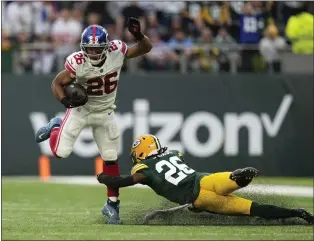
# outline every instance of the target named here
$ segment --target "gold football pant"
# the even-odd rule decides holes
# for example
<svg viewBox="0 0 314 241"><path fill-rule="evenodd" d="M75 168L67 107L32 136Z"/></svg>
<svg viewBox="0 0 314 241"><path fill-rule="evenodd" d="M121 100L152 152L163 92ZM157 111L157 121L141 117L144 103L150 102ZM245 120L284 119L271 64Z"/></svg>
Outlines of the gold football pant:
<svg viewBox="0 0 314 241"><path fill-rule="evenodd" d="M241 188L234 181L229 178L231 172L219 172L221 173L216 173L203 177L200 182L200 192L196 200L193 204L195 208L206 210L212 212L229 215L244 214L249 215L252 201L239 197L230 193Z"/></svg>

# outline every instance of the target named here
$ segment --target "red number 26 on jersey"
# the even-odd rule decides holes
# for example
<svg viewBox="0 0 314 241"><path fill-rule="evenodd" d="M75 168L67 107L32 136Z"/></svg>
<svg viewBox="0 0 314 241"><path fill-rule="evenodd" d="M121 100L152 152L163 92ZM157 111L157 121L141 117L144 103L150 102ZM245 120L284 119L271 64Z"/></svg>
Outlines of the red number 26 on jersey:
<svg viewBox="0 0 314 241"><path fill-rule="evenodd" d="M105 94L109 94L113 92L117 87L117 79L113 80L112 79L116 77L118 75L117 72L112 72L114 73L111 73L102 78L100 77L96 77L98 78L91 79L86 82L88 86L87 89L87 94L91 96L101 96Z"/></svg>

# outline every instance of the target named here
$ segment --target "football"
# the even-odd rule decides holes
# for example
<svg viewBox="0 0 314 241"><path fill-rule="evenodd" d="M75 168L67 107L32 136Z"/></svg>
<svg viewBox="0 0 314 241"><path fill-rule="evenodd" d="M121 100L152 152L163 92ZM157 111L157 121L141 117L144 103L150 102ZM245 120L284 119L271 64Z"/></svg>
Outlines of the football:
<svg viewBox="0 0 314 241"><path fill-rule="evenodd" d="M66 97L68 97L72 102L75 106L79 106L83 105L88 101L88 97L86 89L80 84L76 83L71 83L69 84L64 86L64 90Z"/></svg>

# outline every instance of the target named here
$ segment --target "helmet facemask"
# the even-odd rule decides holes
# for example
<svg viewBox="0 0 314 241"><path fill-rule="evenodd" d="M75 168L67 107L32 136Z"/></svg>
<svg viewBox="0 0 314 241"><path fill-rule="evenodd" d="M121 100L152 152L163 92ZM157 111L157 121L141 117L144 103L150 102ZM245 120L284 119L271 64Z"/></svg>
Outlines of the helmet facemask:
<svg viewBox="0 0 314 241"><path fill-rule="evenodd" d="M90 61L92 65L96 65L98 64L105 59L108 53L109 49L109 43L104 43L100 44L81 44L80 46L85 55Z"/></svg>

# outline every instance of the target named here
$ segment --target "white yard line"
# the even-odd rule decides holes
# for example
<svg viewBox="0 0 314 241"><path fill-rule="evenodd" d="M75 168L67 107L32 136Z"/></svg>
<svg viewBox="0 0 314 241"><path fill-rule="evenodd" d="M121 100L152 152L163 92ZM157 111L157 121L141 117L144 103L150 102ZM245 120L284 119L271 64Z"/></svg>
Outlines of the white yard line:
<svg viewBox="0 0 314 241"><path fill-rule="evenodd" d="M271 185L257 184L253 184L243 189L238 191L239 192L252 193L258 193L266 195L275 195L294 196L313 197L313 187L296 186L280 185Z"/></svg>
<svg viewBox="0 0 314 241"><path fill-rule="evenodd" d="M257 193L267 195L275 195L292 196L313 197L313 187L296 186L280 185L271 185L257 184L253 184L237 192L250 193ZM48 182L53 183L68 184L91 185L99 185L99 184L94 176L55 176L50 178ZM147 188L147 186L138 184L133 187L140 188Z"/></svg>

